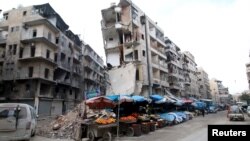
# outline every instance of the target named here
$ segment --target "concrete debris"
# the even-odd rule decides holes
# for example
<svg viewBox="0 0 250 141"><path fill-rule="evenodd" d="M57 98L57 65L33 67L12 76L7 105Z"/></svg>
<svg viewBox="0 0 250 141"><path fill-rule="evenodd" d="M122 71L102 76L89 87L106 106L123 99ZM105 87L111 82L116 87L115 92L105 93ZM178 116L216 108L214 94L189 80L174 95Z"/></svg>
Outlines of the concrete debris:
<svg viewBox="0 0 250 141"><path fill-rule="evenodd" d="M74 129L79 129L79 125L80 126L78 121L82 120L84 109L84 102L83 102L79 104L72 110L65 115L61 115L56 117L57 118L48 118L43 121L38 121L38 123L40 122L37 127L36 132L37 135L46 137L50 138L69 139L75 139L76 141L76 132L80 133L79 132L79 131Z"/></svg>

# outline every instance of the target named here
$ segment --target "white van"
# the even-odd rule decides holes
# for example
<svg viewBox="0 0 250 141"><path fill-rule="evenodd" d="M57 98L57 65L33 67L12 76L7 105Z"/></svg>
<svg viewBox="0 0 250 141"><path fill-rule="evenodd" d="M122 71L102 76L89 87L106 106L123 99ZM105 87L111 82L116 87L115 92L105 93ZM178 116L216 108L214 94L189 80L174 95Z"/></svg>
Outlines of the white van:
<svg viewBox="0 0 250 141"><path fill-rule="evenodd" d="M0 141L13 140L28 140L32 137L31 136L35 135L36 123L36 116L34 108L27 104L15 103L0 103Z"/></svg>

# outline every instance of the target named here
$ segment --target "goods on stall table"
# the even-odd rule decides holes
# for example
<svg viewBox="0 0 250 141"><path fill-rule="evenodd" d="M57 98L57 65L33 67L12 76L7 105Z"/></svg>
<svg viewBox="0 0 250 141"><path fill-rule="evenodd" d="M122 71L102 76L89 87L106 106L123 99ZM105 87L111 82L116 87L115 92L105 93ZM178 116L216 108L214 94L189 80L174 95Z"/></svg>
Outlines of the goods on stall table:
<svg viewBox="0 0 250 141"><path fill-rule="evenodd" d="M95 120L96 123L101 124L107 124L114 123L116 120L115 119L111 117L112 118L99 118Z"/></svg>
<svg viewBox="0 0 250 141"><path fill-rule="evenodd" d="M132 116L124 116L126 117L121 117L120 120L122 122L129 122L136 121L136 118Z"/></svg>

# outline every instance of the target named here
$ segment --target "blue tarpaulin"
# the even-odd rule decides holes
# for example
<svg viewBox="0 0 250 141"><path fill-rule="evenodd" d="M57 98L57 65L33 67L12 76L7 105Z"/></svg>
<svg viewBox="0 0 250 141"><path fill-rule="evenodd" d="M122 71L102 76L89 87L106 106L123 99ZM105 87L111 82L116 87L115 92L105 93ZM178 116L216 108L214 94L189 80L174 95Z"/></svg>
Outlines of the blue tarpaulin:
<svg viewBox="0 0 250 141"><path fill-rule="evenodd" d="M131 97L133 98L132 99L136 102L143 102L148 101L142 96L135 95Z"/></svg>
<svg viewBox="0 0 250 141"><path fill-rule="evenodd" d="M150 95L150 98L154 101L158 101L163 99L163 96L155 94L154 95Z"/></svg>

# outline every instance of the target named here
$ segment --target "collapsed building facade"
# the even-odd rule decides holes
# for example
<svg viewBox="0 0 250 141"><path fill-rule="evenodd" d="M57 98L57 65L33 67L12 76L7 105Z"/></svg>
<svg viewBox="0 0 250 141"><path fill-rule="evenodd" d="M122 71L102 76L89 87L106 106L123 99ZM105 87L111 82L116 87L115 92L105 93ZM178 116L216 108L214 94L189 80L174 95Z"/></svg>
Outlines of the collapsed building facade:
<svg viewBox="0 0 250 141"><path fill-rule="evenodd" d="M58 13L48 4L43 4L26 7L21 7L7 11L3 13L3 18L0 23L0 95L1 102L20 102L27 103L34 106L37 113L41 116L49 116L58 115L66 112L72 108L83 99L84 95L84 59L83 51L85 46L76 34L69 30L69 26L65 23ZM102 78L98 78L98 81L102 81L103 75L101 75ZM100 68L104 68L102 64L99 64ZM98 70L103 73L103 70Z"/></svg>
<svg viewBox="0 0 250 141"><path fill-rule="evenodd" d="M164 36L163 30L145 14L145 13L129 0L120 0L120 3L117 5L113 3L109 8L102 10L102 19L101 23L103 36L104 47L107 58L106 63L112 67L119 67L129 63L133 63L135 67L135 78L129 81L134 84L134 94L148 96L155 93L160 94L165 94L168 90L175 95L183 97L187 96L200 97L198 90L198 79L196 74L197 70L194 56L189 52L185 52L181 53L180 48L171 41L171 40ZM126 77L132 77L131 75Z"/></svg>
<svg viewBox="0 0 250 141"><path fill-rule="evenodd" d="M109 8L102 10L102 19L101 23L103 36L104 47L106 55L106 61L109 66L116 67L121 66L128 63L133 63L135 67L135 78L129 83L134 83L134 94L148 96L153 93L163 93L169 87L168 78L168 71L167 58L165 54L165 49L166 45L164 41L164 34L161 28L147 16L145 15L146 14L130 1L126 0L121 0L118 5L112 4Z"/></svg>

